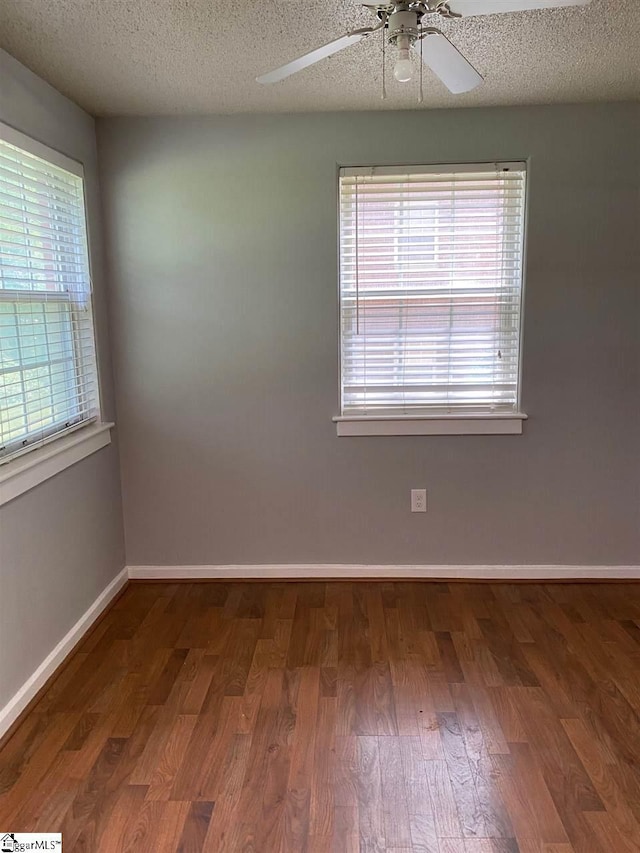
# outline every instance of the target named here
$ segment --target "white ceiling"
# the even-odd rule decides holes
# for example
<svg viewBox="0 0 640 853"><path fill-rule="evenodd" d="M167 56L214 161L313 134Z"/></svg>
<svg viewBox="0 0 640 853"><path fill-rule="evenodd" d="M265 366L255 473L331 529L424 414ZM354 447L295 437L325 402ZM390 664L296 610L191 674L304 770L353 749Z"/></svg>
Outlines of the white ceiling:
<svg viewBox="0 0 640 853"><path fill-rule="evenodd" d="M312 111L317 110L417 108L417 83L395 83L388 51L387 101L381 102L381 42L378 34L270 88L255 83L254 77L343 34L347 30L372 23L374 15L351 0L231 0L0 0L0 46L95 115ZM453 96L425 69L425 107L441 107L640 99L640 0L593 0L590 6L472 18L438 24L486 78L483 86L467 95Z"/></svg>

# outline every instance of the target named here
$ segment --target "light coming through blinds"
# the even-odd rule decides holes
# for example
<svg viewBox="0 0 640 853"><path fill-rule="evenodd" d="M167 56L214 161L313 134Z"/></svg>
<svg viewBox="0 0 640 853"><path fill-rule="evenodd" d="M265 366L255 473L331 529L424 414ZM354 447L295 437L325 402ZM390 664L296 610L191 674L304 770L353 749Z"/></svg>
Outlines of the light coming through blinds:
<svg viewBox="0 0 640 853"><path fill-rule="evenodd" d="M524 162L485 165L424 167L382 167L340 170L340 282L342 415L412 415L512 413L518 409L526 170Z"/></svg>
<svg viewBox="0 0 640 853"><path fill-rule="evenodd" d="M83 179L80 165L0 125L0 463L95 418L98 414L98 394Z"/></svg>

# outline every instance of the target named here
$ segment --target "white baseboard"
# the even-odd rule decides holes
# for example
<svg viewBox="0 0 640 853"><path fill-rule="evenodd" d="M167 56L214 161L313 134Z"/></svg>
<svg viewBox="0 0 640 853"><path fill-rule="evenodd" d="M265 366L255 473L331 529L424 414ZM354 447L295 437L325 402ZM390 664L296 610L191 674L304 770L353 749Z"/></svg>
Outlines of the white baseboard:
<svg viewBox="0 0 640 853"><path fill-rule="evenodd" d="M0 738L4 735L46 682L53 674L106 608L128 581L128 571L126 567L114 578L77 622L50 653L36 670L4 707L0 709Z"/></svg>
<svg viewBox="0 0 640 853"><path fill-rule="evenodd" d="M578 566L556 565L374 565L339 564L274 564L270 565L152 566L128 566L129 579L140 580L275 579L382 579L432 579L453 580L457 579L488 580L640 580L640 566Z"/></svg>

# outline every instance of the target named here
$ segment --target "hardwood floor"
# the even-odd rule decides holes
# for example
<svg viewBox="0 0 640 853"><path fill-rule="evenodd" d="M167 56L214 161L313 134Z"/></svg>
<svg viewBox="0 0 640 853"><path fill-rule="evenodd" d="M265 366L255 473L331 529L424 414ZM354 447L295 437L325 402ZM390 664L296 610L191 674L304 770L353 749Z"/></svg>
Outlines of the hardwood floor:
<svg viewBox="0 0 640 853"><path fill-rule="evenodd" d="M65 851L194 851L286 851L290 853L629 853L640 849L640 587L636 585L361 582L132 584L86 641L0 753L0 831L62 831Z"/></svg>

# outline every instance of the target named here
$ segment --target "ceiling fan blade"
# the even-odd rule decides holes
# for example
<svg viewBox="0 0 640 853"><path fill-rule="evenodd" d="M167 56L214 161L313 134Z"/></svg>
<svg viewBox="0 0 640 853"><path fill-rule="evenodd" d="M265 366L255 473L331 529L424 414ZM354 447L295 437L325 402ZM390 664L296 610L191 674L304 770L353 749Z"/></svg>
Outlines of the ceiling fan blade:
<svg viewBox="0 0 640 853"><path fill-rule="evenodd" d="M442 81L452 93L458 94L470 91L475 88L483 82L483 78L453 44L441 33L436 32L426 35L423 40L422 51L423 61ZM420 42L413 45L416 52L420 53Z"/></svg>
<svg viewBox="0 0 640 853"><path fill-rule="evenodd" d="M256 78L257 82L264 84L276 83L295 73L316 63L332 55L345 48L357 43L364 37L365 33L351 33L322 46L296 59L273 71L267 73Z"/></svg>
<svg viewBox="0 0 640 853"><path fill-rule="evenodd" d="M463 16L486 15L542 9L549 9L561 7L587 5L592 0L449 0L449 7L451 11Z"/></svg>

